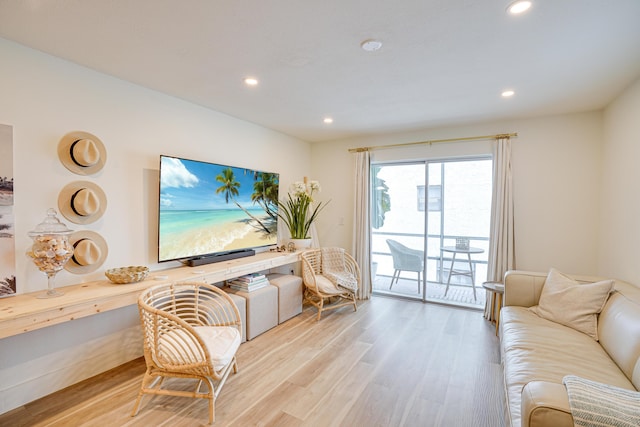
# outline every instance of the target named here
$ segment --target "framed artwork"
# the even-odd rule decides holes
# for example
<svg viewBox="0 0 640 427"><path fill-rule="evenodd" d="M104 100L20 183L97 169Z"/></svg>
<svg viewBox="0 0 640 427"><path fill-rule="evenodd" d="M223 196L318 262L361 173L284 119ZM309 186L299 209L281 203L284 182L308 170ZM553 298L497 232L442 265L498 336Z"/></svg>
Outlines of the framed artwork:
<svg viewBox="0 0 640 427"><path fill-rule="evenodd" d="M15 259L14 203L13 154L13 148L12 127L7 125L0 124L0 298L10 296L16 294Z"/></svg>

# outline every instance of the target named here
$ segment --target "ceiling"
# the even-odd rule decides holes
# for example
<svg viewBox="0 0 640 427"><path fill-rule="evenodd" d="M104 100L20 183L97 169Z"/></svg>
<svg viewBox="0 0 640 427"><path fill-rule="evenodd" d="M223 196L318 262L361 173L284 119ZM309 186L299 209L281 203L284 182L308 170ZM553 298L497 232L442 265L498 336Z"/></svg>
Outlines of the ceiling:
<svg viewBox="0 0 640 427"><path fill-rule="evenodd" d="M535 0L530 12L516 17L504 12L509 0L173 0L0 0L0 36L98 71L306 140L320 141L473 122L597 110L603 108L640 75L640 0ZM378 39L384 46L375 52L366 52L359 46L366 39ZM259 78L259 85L250 89L242 81L247 75ZM508 87L516 92L515 96L504 100L499 94ZM322 122L327 115L335 119L331 125Z"/></svg>

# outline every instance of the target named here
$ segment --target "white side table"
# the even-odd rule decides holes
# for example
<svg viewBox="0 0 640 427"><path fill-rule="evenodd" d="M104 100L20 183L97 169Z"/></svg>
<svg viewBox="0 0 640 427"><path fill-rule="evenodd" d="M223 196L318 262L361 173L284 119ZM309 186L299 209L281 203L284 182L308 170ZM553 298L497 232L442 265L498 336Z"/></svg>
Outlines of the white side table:
<svg viewBox="0 0 640 427"><path fill-rule="evenodd" d="M443 246L440 251L453 253L453 255L449 272L445 292L445 297L447 294L452 276L457 275L466 276L471 278L474 297L474 300L478 298L476 296L475 281L473 271L473 267L471 259L471 254L480 254L484 252L484 249L471 247L464 249L453 246ZM468 270L458 270L454 269L457 254L466 254L469 268Z"/></svg>

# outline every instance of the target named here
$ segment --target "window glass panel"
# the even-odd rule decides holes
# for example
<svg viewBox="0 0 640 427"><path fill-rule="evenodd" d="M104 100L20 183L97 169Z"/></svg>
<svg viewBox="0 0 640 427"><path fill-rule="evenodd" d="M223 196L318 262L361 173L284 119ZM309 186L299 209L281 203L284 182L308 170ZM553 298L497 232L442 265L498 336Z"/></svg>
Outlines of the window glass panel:
<svg viewBox="0 0 640 427"><path fill-rule="evenodd" d="M427 203L428 211L442 211L442 187L439 185L428 185L428 199ZM425 186L420 184L417 188L417 207L418 211L424 211L425 207Z"/></svg>

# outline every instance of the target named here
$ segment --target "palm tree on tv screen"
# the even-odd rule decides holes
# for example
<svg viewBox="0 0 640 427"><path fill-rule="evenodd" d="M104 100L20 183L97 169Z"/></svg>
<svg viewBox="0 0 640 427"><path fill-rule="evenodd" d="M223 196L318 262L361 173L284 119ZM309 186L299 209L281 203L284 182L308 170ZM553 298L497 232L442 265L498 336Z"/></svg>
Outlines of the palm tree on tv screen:
<svg viewBox="0 0 640 427"><path fill-rule="evenodd" d="M216 176L215 180L221 184L216 190L216 194L224 193L225 201L228 204L230 199L251 218L257 222L266 233L270 233L270 231L262 221L254 216L238 203L234 196L239 196L239 189L241 185L236 179L233 170L230 168L224 168L222 173Z"/></svg>
<svg viewBox="0 0 640 427"><path fill-rule="evenodd" d="M216 194L224 193L226 203L229 203L229 199L236 200L233 198L239 194L239 188L241 184L236 179L233 170L230 168L225 168L222 173L216 176L216 181L222 184L217 190L216 188Z"/></svg>
<svg viewBox="0 0 640 427"><path fill-rule="evenodd" d="M273 220L277 220L278 181L276 174L263 172L259 172L253 176L256 181L254 184L254 192L251 197L251 198L254 203L258 203Z"/></svg>

